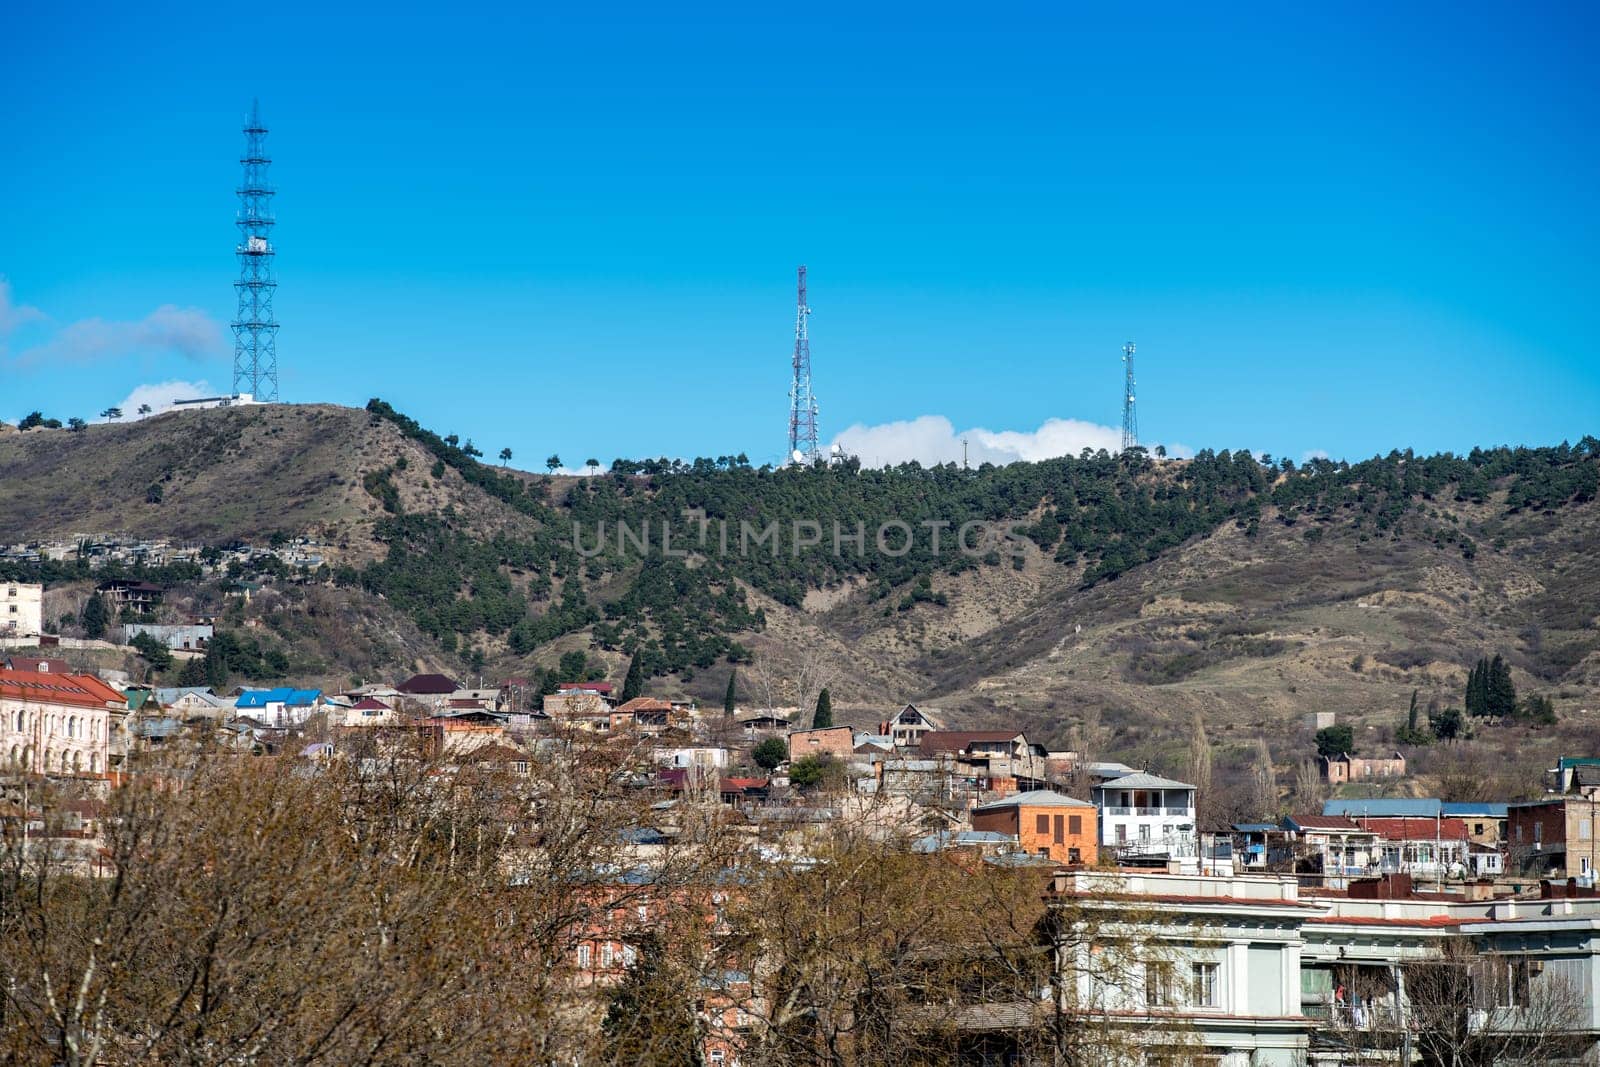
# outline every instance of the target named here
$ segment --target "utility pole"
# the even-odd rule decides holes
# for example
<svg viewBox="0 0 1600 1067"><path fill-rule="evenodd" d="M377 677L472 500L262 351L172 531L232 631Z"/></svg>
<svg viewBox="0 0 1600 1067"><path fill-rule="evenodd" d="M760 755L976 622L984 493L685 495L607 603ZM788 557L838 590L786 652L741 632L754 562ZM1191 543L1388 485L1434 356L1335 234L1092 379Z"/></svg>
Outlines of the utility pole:
<svg viewBox="0 0 1600 1067"><path fill-rule="evenodd" d="M968 469L968 439L964 436L962 439L963 455L963 463L962 465L964 470Z"/></svg>

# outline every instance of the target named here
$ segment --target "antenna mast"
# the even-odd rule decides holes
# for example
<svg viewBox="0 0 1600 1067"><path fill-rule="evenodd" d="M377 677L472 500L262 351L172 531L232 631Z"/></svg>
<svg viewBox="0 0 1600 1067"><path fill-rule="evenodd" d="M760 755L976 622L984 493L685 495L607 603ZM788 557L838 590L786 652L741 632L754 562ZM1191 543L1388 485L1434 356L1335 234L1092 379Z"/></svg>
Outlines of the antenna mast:
<svg viewBox="0 0 1600 1067"><path fill-rule="evenodd" d="M790 394L790 410L788 436L788 459L794 462L810 464L820 456L817 422L818 408L812 389L811 367L807 321L811 311L807 303L807 268L802 264L798 269L798 292L794 350L792 364L793 377Z"/></svg>
<svg viewBox="0 0 1600 1067"><path fill-rule="evenodd" d="M1138 432L1135 402L1135 385L1134 364L1135 344L1130 341L1124 345L1122 358L1125 365L1125 382L1123 396L1122 439L1122 450L1127 450L1138 446Z"/></svg>
<svg viewBox="0 0 1600 1067"><path fill-rule="evenodd" d="M273 189L268 180L269 159L266 154L265 140L268 131L260 119L258 101L254 101L244 132L247 140L242 160L243 180L237 191L240 205L236 220L241 242L235 247L241 273L235 284L238 308L232 326L235 337L233 393L250 393L257 402L278 401L278 377L275 342L278 325L273 316L272 302L276 287L273 265L274 250L271 240Z"/></svg>

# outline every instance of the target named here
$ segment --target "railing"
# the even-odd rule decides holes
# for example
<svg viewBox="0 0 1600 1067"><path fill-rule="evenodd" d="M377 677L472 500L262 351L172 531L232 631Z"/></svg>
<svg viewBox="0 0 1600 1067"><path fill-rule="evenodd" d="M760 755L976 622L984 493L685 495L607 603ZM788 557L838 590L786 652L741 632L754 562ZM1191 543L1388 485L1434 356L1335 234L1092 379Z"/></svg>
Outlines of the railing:
<svg viewBox="0 0 1600 1067"><path fill-rule="evenodd" d="M1172 817L1178 817L1190 819L1194 819L1194 809L1190 808L1155 807L1129 807L1107 806L1102 809L1103 815L1108 816Z"/></svg>

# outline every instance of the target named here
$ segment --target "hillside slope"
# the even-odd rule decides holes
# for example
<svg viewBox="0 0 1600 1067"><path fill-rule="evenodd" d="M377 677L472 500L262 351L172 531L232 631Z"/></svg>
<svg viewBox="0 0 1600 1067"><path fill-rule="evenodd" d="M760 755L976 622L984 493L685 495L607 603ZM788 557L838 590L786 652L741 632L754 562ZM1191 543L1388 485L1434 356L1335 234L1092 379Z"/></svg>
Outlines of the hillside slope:
<svg viewBox="0 0 1600 1067"><path fill-rule="evenodd" d="M1103 720L1124 749L1149 744L1152 762L1172 763L1174 740L1195 712L1240 736L1285 730L1308 710L1338 710L1382 739L1415 689L1423 703L1456 704L1465 665L1479 654L1505 652L1524 691L1548 691L1568 719L1600 707L1600 502L1600 444L1416 459L1400 453L1353 466L1263 468L1241 451L1157 464L1143 457L1086 457L978 470L752 470L736 456L685 464L627 464L597 479L551 478L490 467L376 401L370 410L287 405L163 415L137 423L0 435L0 543L107 533L218 544L308 533L327 544L332 569L281 589L258 620L325 676L427 667L522 674L582 649L617 674L635 649L674 687L719 700L729 663L757 657L779 700L794 693L809 660L831 674L840 706L932 699L967 721L1019 721L1056 743L1087 718ZM696 547L696 523L789 522L814 517L819 521L1018 522L1018 535L981 560L919 542L895 558L815 550L723 555ZM615 544L615 523L666 524L688 558L624 551ZM578 552L572 524L591 533L612 523L604 553Z"/></svg>

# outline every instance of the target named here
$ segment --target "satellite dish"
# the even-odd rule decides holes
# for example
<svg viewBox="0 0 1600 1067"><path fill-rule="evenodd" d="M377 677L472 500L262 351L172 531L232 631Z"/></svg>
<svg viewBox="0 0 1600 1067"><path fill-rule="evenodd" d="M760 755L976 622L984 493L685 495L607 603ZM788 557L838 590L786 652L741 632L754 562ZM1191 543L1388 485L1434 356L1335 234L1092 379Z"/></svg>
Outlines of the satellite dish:
<svg viewBox="0 0 1600 1067"><path fill-rule="evenodd" d="M831 453L835 456L841 456L843 453L842 445L835 443L831 448Z"/></svg>
<svg viewBox="0 0 1600 1067"><path fill-rule="evenodd" d="M794 463L799 464L804 463L805 457L802 451L797 449L792 452L792 459Z"/></svg>

